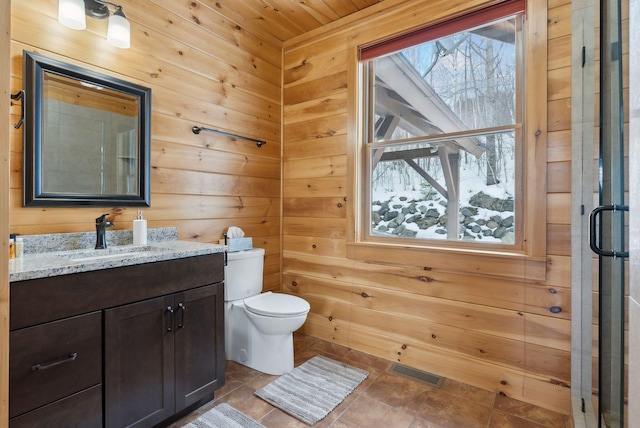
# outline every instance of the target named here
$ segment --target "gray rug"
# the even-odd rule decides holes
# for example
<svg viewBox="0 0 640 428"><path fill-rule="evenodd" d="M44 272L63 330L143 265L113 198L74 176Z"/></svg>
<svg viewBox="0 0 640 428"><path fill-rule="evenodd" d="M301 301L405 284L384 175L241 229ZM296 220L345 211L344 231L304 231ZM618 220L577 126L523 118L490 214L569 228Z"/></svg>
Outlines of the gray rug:
<svg viewBox="0 0 640 428"><path fill-rule="evenodd" d="M221 403L212 409L208 411L195 420L185 426L185 428L265 428L264 426L225 403Z"/></svg>
<svg viewBox="0 0 640 428"><path fill-rule="evenodd" d="M324 418L328 414L346 398L369 374L368 372L321 356L315 356L306 362L281 376L254 393L259 397L309 425L313 425Z"/></svg>

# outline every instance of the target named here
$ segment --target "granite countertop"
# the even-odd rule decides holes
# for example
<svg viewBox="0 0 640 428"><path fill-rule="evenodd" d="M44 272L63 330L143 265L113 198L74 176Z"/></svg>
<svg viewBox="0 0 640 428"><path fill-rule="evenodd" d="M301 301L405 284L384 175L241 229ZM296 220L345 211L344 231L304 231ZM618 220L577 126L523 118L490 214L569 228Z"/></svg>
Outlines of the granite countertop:
<svg viewBox="0 0 640 428"><path fill-rule="evenodd" d="M176 228L165 228L161 229L149 229L148 245L136 246L132 244L131 231L107 231L108 248L96 251L91 244L95 245L95 233L56 234L46 235L23 235L25 251L23 257L9 260L9 278L11 282L120 267L223 252L227 249L224 245L178 240Z"/></svg>

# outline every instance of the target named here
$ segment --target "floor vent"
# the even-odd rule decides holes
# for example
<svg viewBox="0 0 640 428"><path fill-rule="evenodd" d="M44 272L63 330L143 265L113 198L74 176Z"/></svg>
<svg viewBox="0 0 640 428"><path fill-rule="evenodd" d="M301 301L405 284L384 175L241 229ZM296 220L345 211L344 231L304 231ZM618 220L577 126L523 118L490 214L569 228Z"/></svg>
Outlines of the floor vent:
<svg viewBox="0 0 640 428"><path fill-rule="evenodd" d="M444 379L444 378L433 374L398 364L394 364L389 370L390 372L406 377L416 380L420 381L436 388L440 388Z"/></svg>

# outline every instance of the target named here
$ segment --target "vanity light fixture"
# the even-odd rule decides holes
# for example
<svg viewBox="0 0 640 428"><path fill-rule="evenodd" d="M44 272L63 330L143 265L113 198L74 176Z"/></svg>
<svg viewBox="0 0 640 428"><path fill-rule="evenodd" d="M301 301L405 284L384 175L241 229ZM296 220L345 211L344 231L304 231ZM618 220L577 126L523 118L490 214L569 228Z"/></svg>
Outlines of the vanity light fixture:
<svg viewBox="0 0 640 428"><path fill-rule="evenodd" d="M58 11L58 21L66 27L77 30L84 30L86 27L84 0L59 0Z"/></svg>
<svg viewBox="0 0 640 428"><path fill-rule="evenodd" d="M58 21L65 26L72 29L81 30L86 29L86 16L99 19L109 18L107 36L107 41L116 47L126 49L130 47L130 24L123 12L122 6L116 4L108 1L98 0L59 0L58 11ZM111 14L109 7L114 10Z"/></svg>

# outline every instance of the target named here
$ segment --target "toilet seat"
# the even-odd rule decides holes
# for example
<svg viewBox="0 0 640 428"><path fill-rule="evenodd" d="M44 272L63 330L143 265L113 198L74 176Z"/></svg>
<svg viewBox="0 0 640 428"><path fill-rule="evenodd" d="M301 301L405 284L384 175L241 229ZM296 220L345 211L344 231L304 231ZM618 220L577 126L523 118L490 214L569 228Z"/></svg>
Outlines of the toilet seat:
<svg viewBox="0 0 640 428"><path fill-rule="evenodd" d="M307 314L310 309L309 303L305 300L295 296L279 293L266 292L243 300L246 309L254 314L271 317L277 317L281 318L294 317Z"/></svg>

